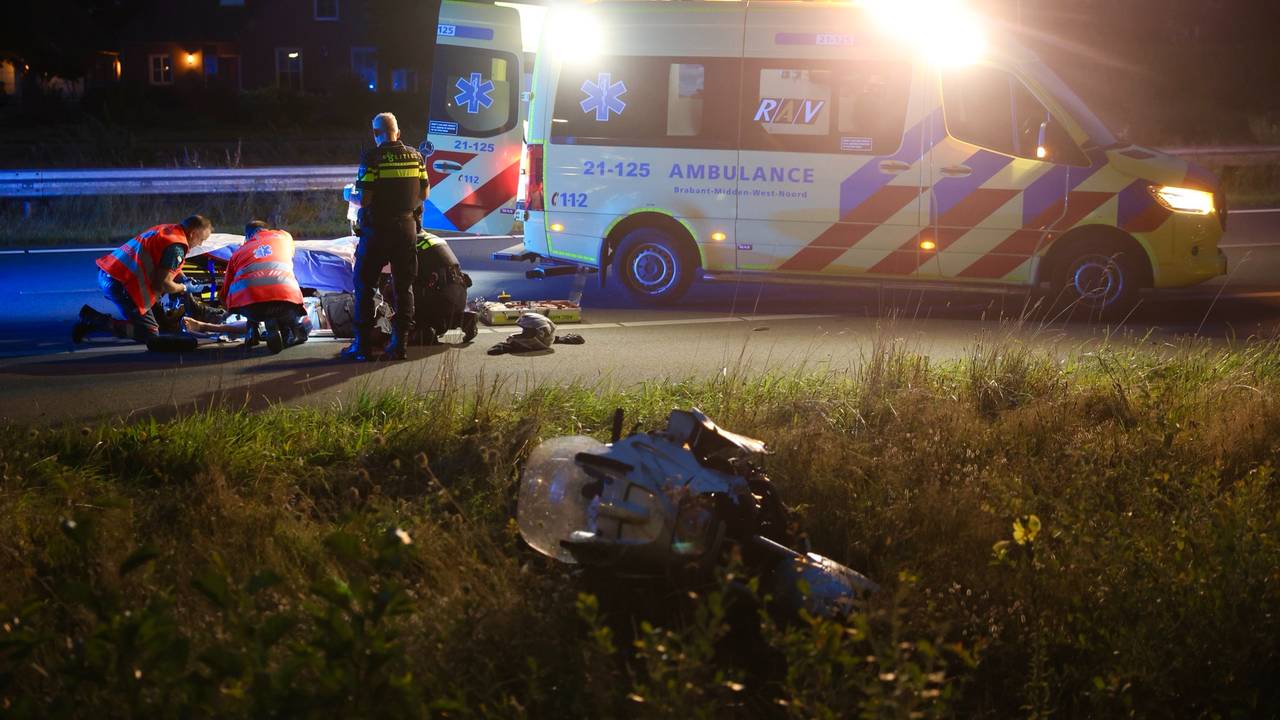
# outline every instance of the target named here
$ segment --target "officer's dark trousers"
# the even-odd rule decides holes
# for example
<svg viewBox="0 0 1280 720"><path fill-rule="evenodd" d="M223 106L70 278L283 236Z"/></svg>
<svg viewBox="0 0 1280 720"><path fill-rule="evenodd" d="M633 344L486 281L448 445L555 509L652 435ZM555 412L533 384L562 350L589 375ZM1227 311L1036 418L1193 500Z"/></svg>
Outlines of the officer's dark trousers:
<svg viewBox="0 0 1280 720"><path fill-rule="evenodd" d="M438 287L429 287L421 283L417 287L415 298L417 305L417 328L422 329L431 328L437 336L460 326L463 312L466 308L467 293L465 285L453 281Z"/></svg>
<svg viewBox="0 0 1280 720"><path fill-rule="evenodd" d="M355 261L355 295L357 328L367 336L374 322L374 292L384 265L390 263L395 290L394 319L396 330L404 337L412 326L414 314L413 283L417 274L416 229L412 215L402 219L362 229Z"/></svg>

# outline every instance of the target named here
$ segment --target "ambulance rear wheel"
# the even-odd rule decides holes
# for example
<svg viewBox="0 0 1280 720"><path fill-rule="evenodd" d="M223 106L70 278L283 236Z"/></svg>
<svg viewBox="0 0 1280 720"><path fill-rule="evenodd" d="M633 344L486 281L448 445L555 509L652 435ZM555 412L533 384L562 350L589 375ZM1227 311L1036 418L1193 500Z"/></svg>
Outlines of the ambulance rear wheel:
<svg viewBox="0 0 1280 720"><path fill-rule="evenodd" d="M696 272L696 261L687 246L661 229L653 228L638 228L627 233L620 242L614 254L614 272L629 294L638 300L650 303L661 303L672 302L682 296L693 280Z"/></svg>
<svg viewBox="0 0 1280 720"><path fill-rule="evenodd" d="M1074 249L1057 267L1052 284L1053 295L1059 308L1069 316L1098 318L1110 320L1121 319L1136 305L1141 277L1139 260L1131 250L1120 249L1103 242L1088 242Z"/></svg>

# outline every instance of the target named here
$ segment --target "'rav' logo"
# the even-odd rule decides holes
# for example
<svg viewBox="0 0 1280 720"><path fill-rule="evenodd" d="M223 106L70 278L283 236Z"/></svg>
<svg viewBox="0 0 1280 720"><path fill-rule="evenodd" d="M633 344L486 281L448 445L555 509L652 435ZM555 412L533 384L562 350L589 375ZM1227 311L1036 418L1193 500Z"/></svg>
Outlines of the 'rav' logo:
<svg viewBox="0 0 1280 720"><path fill-rule="evenodd" d="M753 122L774 123L799 124L812 125L825 105L826 100L784 98L762 98L755 113Z"/></svg>

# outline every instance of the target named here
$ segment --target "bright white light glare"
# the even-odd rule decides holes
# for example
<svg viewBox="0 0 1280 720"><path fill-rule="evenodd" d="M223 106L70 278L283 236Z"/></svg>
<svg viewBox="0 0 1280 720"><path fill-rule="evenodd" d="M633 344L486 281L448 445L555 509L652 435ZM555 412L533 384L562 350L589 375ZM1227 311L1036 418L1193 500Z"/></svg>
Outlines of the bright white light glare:
<svg viewBox="0 0 1280 720"><path fill-rule="evenodd" d="M1211 193L1194 189L1165 186L1154 186L1150 189L1157 199L1167 208L1176 212L1199 215L1207 215L1214 211L1214 199Z"/></svg>
<svg viewBox="0 0 1280 720"><path fill-rule="evenodd" d="M936 65L943 67L960 67L980 60L986 50L987 42L984 27L977 15L967 7L962 0L868 0L865 6L882 32L902 42L908 43L919 53Z"/></svg>
<svg viewBox="0 0 1280 720"><path fill-rule="evenodd" d="M548 8L544 6L520 3L502 2L494 2L498 6L514 8L519 14L523 51L536 53L538 49L538 42L542 32Z"/></svg>
<svg viewBox="0 0 1280 720"><path fill-rule="evenodd" d="M299 56L299 52L293 51L295 52L291 52L286 56L290 59L297 59Z"/></svg>
<svg viewBox="0 0 1280 720"><path fill-rule="evenodd" d="M601 55L604 46L603 27L595 15L583 8L567 7L553 8L546 18L546 28L548 48L563 62L568 63L588 62Z"/></svg>

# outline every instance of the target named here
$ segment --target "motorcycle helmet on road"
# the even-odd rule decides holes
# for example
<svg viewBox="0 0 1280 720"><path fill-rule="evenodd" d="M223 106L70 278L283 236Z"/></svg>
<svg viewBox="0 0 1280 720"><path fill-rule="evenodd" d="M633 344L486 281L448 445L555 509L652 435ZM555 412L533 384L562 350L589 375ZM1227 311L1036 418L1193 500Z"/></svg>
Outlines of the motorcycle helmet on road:
<svg viewBox="0 0 1280 720"><path fill-rule="evenodd" d="M510 336L500 343L489 350L489 354L494 355L513 352L533 352L549 350L555 340L556 325L548 318L538 313L527 312L522 314L516 321L516 325L521 328L521 333Z"/></svg>

